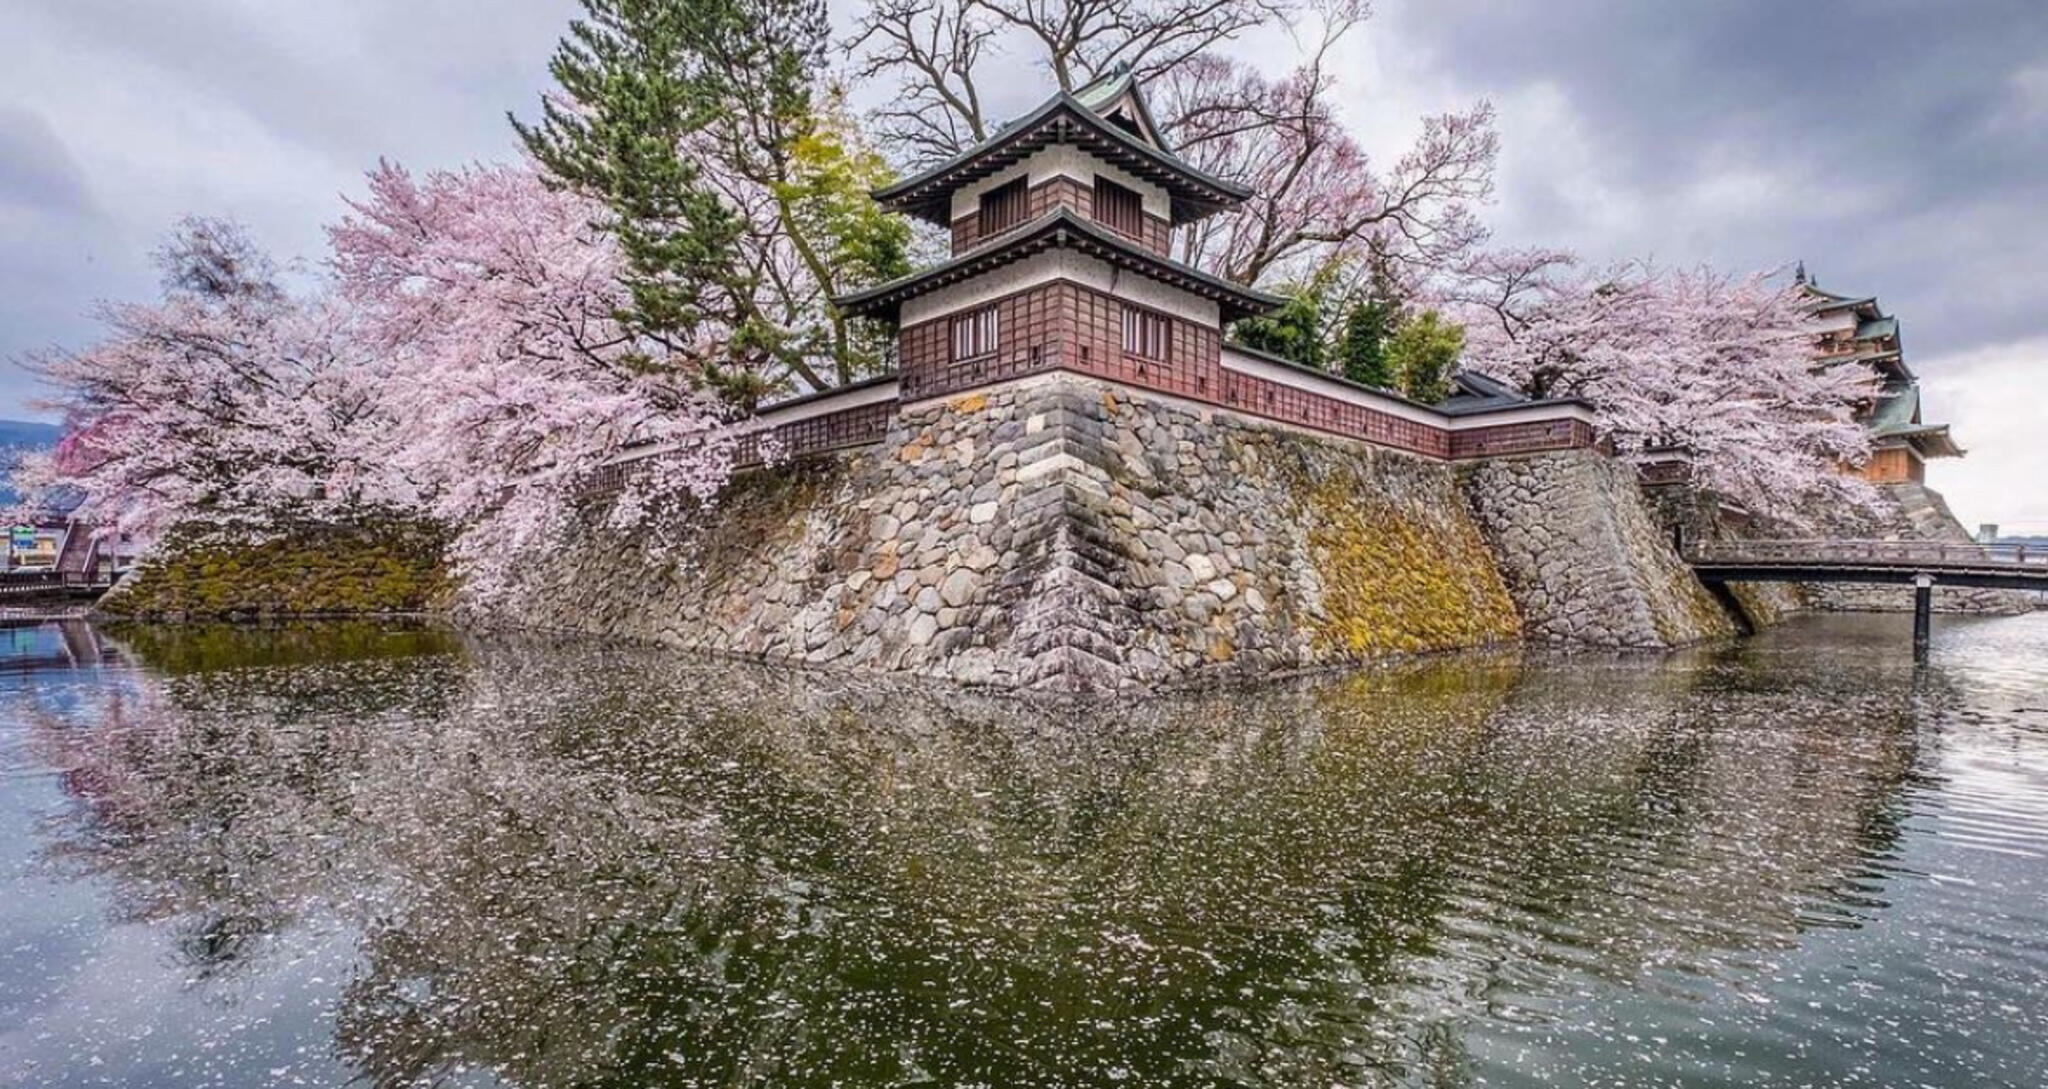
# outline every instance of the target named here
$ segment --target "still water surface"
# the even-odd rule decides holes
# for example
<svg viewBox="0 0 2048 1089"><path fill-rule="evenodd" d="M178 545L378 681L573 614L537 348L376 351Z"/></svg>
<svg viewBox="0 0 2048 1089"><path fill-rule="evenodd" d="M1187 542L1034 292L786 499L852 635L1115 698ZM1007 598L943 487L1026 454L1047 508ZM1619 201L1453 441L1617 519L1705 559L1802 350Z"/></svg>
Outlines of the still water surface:
<svg viewBox="0 0 2048 1089"><path fill-rule="evenodd" d="M1744 644L1664 658L1448 661L1074 714L970 696L575 643L483 640L379 628L104 633L46 624L0 635L0 1085L897 1086L2043 1086L2048 1070L2048 615L1940 623L1933 664L1913 670L1903 618L1809 619Z"/></svg>

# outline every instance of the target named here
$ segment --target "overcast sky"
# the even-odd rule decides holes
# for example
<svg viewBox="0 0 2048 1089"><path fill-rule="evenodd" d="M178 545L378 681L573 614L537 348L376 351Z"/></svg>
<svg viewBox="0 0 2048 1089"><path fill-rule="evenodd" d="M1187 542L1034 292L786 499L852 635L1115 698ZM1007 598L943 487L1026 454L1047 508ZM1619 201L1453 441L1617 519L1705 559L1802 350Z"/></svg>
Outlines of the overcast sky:
<svg viewBox="0 0 2048 1089"><path fill-rule="evenodd" d="M1391 158L1414 136L1420 115L1493 99L1504 138L1499 201L1487 215L1501 241L1569 247L1599 262L1636 256L1749 270L1801 259L1828 289L1877 296L1901 319L1909 362L1924 376L1931 417L1952 421L1969 458L1936 464L1932 477L1964 519L2048 532L2048 172L2048 3L2041 0L1717 0L1713 3L1571 0L1508 4L1478 0L1383 0L1340 64L1346 115L1371 151ZM319 258L322 225L380 155L423 167L512 154L505 110L529 111L573 0L0 0L0 21L16 44L0 74L0 360L39 346L89 341L93 300L153 294L148 251L170 223L187 212L238 217L281 257ZM32 383L12 365L0 367L0 416L31 416ZM1245 46L1278 69L1294 48L1278 27ZM1023 66L1008 87L1025 106L1046 88Z"/></svg>

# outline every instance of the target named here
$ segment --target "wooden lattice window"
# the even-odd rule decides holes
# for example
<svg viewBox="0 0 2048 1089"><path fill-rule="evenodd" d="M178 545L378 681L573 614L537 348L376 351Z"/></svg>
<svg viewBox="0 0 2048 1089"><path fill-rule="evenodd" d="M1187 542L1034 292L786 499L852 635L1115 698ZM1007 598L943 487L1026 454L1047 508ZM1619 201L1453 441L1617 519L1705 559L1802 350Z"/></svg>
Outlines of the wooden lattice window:
<svg viewBox="0 0 2048 1089"><path fill-rule="evenodd" d="M1094 204L1094 219L1115 231L1134 237L1142 237L1144 228L1142 200L1138 193L1098 175L1095 181Z"/></svg>
<svg viewBox="0 0 2048 1089"><path fill-rule="evenodd" d="M1021 177L984 193L980 198L978 227L980 236L986 238L1024 222L1028 214L1028 201L1027 180Z"/></svg>
<svg viewBox="0 0 2048 1089"><path fill-rule="evenodd" d="M991 305L951 317L951 360L955 362L975 359L995 353L999 343L999 322L997 306Z"/></svg>
<svg viewBox="0 0 2048 1089"><path fill-rule="evenodd" d="M1126 305L1122 313L1122 329L1123 351L1126 356L1162 362L1169 361L1171 348L1171 319L1158 313Z"/></svg>

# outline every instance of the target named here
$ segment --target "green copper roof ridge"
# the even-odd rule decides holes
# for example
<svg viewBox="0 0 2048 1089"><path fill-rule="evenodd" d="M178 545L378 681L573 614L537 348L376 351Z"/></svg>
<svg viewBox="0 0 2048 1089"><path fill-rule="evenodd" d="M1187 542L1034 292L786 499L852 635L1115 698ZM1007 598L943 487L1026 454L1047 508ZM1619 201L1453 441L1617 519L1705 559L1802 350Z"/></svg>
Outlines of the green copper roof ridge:
<svg viewBox="0 0 2048 1089"><path fill-rule="evenodd" d="M1132 70L1127 60L1119 60L1106 71L1092 79L1081 87L1071 92L1076 99L1086 103L1091 96L1100 96L1099 101L1105 104L1115 99L1116 95L1106 93L1106 88L1119 85L1128 86L1132 83ZM1119 94L1123 87L1117 87Z"/></svg>

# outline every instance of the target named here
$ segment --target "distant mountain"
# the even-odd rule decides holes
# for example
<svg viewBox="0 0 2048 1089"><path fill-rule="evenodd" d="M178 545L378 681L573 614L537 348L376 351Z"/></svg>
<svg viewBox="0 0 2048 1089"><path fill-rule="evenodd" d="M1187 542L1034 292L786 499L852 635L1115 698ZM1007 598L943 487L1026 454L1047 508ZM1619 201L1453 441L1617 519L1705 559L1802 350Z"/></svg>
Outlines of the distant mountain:
<svg viewBox="0 0 2048 1089"><path fill-rule="evenodd" d="M62 436L63 430L60 425L31 421L10 420L0 419L0 449L44 449L55 445Z"/></svg>

